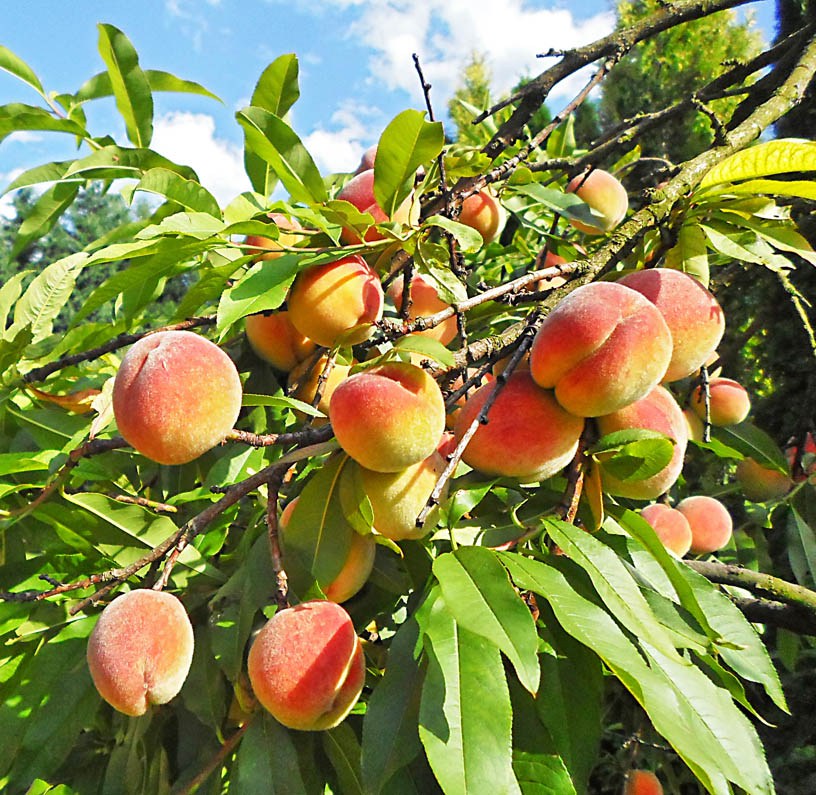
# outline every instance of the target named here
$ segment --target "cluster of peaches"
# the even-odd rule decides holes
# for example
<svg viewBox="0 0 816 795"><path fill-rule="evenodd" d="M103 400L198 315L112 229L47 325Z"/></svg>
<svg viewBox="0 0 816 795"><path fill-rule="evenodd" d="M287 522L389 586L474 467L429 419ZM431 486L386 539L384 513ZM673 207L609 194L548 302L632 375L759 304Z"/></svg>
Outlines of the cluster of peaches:
<svg viewBox="0 0 816 795"><path fill-rule="evenodd" d="M331 581L317 583L327 598L278 611L253 641L247 668L256 697L280 722L295 729L319 730L338 724L358 700L364 677L363 653L350 618L339 604L355 595L371 574L377 536L397 541L422 538L434 523L416 524L454 447L468 435L461 459L477 472L532 483L553 477L575 457L588 419L602 436L629 428L656 432L674 441L673 456L663 469L640 481L619 477L599 466L605 493L648 502L665 493L679 477L689 435L698 433L706 416L713 425L742 422L750 408L746 390L728 379L713 379L706 394L698 388L686 413L662 384L688 378L710 359L725 330L722 311L713 296L695 279L679 271L656 268L632 272L615 282L594 282L572 290L540 324L527 359L506 377L485 382L448 414L441 389L426 369L407 361L381 361L351 374L349 365L335 364L325 351L366 341L390 299L398 311L404 290L397 279L386 296L380 274L357 254L301 271L291 286L284 310L246 318L246 337L257 355L289 375L290 394L323 410L373 509L373 533L355 533L344 567ZM239 419L243 386L233 361L216 345L188 331L166 331L145 336L125 355L113 387L113 408L120 434L140 453L161 464L186 464L223 441ZM189 619L177 598L159 591L133 590L103 610L88 647L89 666L100 694L116 708L130 715L142 714L150 703L164 703L178 692L190 666L193 642ZM719 501L701 496L684 499L675 509L653 503L641 513L676 556L720 549L731 536L731 519ZM597 170L568 187L593 206L600 225L583 229L596 234L614 227L625 214L625 191L612 176ZM492 195L484 191L466 199L460 220L476 228L488 242L500 235L504 210ZM365 162L339 195L379 221L388 220L373 198L373 171ZM248 250L263 249L271 267L284 246L296 244L300 227L294 220L272 216L283 233L277 240L247 238ZM430 285L417 275L412 282L411 318L426 316L447 306ZM422 332L448 345L458 333L455 318ZM285 557L286 529L298 512L297 498L285 507L280 522ZM416 213L409 200L391 220L413 221ZM359 243L359 236L347 229L343 240ZM369 242L379 232L372 226L363 236Z"/></svg>

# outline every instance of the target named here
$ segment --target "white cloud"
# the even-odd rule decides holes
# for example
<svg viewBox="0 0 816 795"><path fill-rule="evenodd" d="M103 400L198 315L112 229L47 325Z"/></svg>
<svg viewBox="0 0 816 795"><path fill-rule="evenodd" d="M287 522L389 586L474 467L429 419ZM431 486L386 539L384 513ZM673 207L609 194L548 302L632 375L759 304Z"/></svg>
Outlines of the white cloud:
<svg viewBox="0 0 816 795"><path fill-rule="evenodd" d="M376 131L380 128L377 122L381 115L380 110L352 101L343 104L332 116L330 120L331 129L317 128L302 140L322 172L341 172L350 171L356 168L364 151L372 141L372 130Z"/></svg>
<svg viewBox="0 0 816 795"><path fill-rule="evenodd" d="M182 33L190 38L196 52L201 52L203 48L204 36L209 32L209 23L202 12L201 4L192 0L165 0L165 9L173 17L181 21L180 28ZM222 0L205 0L207 7L218 7Z"/></svg>
<svg viewBox="0 0 816 795"><path fill-rule="evenodd" d="M159 117L154 121L154 132L151 147L175 162L191 166L197 173L202 184L223 204L229 201L243 191L251 188L243 167L243 156L241 147L216 136L214 118L207 114L184 112L172 112Z"/></svg>
<svg viewBox="0 0 816 795"><path fill-rule="evenodd" d="M0 196L0 218L9 219L14 218L16 214L13 205L13 193ZM0 190L2 190L21 174L23 173L23 169L17 168L5 173L0 172Z"/></svg>
<svg viewBox="0 0 816 795"><path fill-rule="evenodd" d="M5 138L5 143L10 143L14 142L23 144L40 142L44 137L37 133L29 131L15 131Z"/></svg>

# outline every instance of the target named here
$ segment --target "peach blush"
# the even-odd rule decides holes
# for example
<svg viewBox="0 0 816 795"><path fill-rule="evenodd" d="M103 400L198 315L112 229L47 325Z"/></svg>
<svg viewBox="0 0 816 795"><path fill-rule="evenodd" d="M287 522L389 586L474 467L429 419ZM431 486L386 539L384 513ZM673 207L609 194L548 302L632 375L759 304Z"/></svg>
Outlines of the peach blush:
<svg viewBox="0 0 816 795"><path fill-rule="evenodd" d="M352 203L361 213L369 213L377 224L390 221L408 225L415 225L419 218L419 204L414 201L413 194L409 195L401 205L396 210L390 219L377 202L374 193L374 168L361 172L352 178L338 193L337 198ZM341 240L346 244L362 242L354 230L344 229L341 234ZM372 226L366 232L364 236L365 243L384 239L384 234Z"/></svg>
<svg viewBox="0 0 816 795"><path fill-rule="evenodd" d="M628 209L628 196L624 187L618 179L608 172L600 169L594 169L588 174L581 174L572 179L566 187L566 193L574 193L586 203L594 212L591 224L570 218L570 224L579 230L590 235L601 235L616 228L624 218Z"/></svg>
<svg viewBox="0 0 816 795"><path fill-rule="evenodd" d="M710 423L715 426L720 427L738 424L747 418L751 407L750 398L744 387L736 381L728 378L712 378L709 384ZM693 393L691 400L691 406L701 419L705 419L705 404L702 387L698 386Z"/></svg>
<svg viewBox="0 0 816 795"><path fill-rule="evenodd" d="M316 349L316 344L298 331L291 322L286 310L269 314L260 314L248 316L245 322L247 339L252 349L258 357L273 365L276 369L288 372L309 356Z"/></svg>
<svg viewBox="0 0 816 795"><path fill-rule="evenodd" d="M692 540L691 529L687 520L682 513L662 503L656 503L646 507L640 511L642 518L649 523L666 549L677 558L682 558L689 551Z"/></svg>
<svg viewBox="0 0 816 795"><path fill-rule="evenodd" d="M615 283L596 282L578 288L563 299L544 320L538 330L530 352L530 370L535 381L541 387L555 390L556 399L568 411L576 416L595 417L613 412L642 398L663 379L672 354L671 334L659 310L640 293Z"/></svg>
<svg viewBox="0 0 816 795"><path fill-rule="evenodd" d="M242 400L242 386L236 367L228 356L214 343L189 331L167 331L149 335L136 342L124 357L116 376L113 389L113 411L119 431L128 443L145 456L161 464L183 464L193 460L223 441L238 419Z"/></svg>
<svg viewBox="0 0 816 795"><path fill-rule="evenodd" d="M337 604L327 601L310 601L277 612L259 632L250 650L248 658L248 674L257 700L283 725L296 730L317 731L332 728L343 720L359 698L364 683L365 667L362 648L348 613Z"/></svg>
<svg viewBox="0 0 816 795"><path fill-rule="evenodd" d="M478 231L486 244L494 242L499 238L506 222L506 211L497 198L488 191L480 191L467 197L463 202L460 215L459 222Z"/></svg>
<svg viewBox="0 0 816 795"><path fill-rule="evenodd" d="M409 320L413 320L419 317L428 317L451 306L440 298L436 289L417 273L411 281L411 305L408 315ZM439 341L443 345L447 345L456 337L458 330L456 316L451 316L432 328L412 333ZM404 279L400 275L389 288L388 293L398 312L402 309L402 303Z"/></svg>
<svg viewBox="0 0 816 795"><path fill-rule="evenodd" d="M302 239L302 235L296 233L304 229L296 218L290 218L280 213L268 213L268 216L281 231L277 239L274 239L260 235L248 235L245 240L246 246L269 249L266 253L258 254L253 261L260 261L276 259L284 254L284 247L292 247Z"/></svg>
<svg viewBox="0 0 816 795"><path fill-rule="evenodd" d="M745 497L753 502L764 502L784 497L792 486L792 479L784 472L777 469L763 466L753 458L745 458L737 464L735 475Z"/></svg>
<svg viewBox="0 0 816 795"><path fill-rule="evenodd" d="M469 466L487 475L506 476L529 482L543 480L553 476L574 457L584 425L583 419L570 414L559 405L551 393L538 387L527 371L515 371L508 379L489 410L486 424L480 425L464 450L463 459ZM497 386L496 381L484 385L472 394L458 414L454 430L457 441L461 440Z"/></svg>
<svg viewBox="0 0 816 795"><path fill-rule="evenodd" d="M731 538L733 531L733 525L731 517L724 505L715 498L702 495L685 498L675 507L687 518L692 534L692 542L690 550L693 554L705 554L717 551L727 545Z"/></svg>
<svg viewBox="0 0 816 795"><path fill-rule="evenodd" d="M627 776L624 792L624 795L663 795L664 791L662 786L659 780L653 772L644 770L631 770Z"/></svg>
<svg viewBox="0 0 816 795"><path fill-rule="evenodd" d="M177 695L187 676L192 660L194 639L192 626L181 602L169 593L143 589L137 589L119 596L104 609L90 636L87 651L87 660L93 682L102 698L117 710L131 716L144 715L150 704L164 704Z"/></svg>

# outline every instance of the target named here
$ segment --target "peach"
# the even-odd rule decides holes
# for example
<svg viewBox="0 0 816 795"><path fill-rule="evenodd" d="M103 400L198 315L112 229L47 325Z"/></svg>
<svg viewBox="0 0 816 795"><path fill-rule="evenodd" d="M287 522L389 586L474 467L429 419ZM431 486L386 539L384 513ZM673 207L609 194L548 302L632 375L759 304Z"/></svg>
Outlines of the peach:
<svg viewBox="0 0 816 795"><path fill-rule="evenodd" d="M719 377L711 379L709 383L710 423L715 426L719 427L737 424L746 419L751 407L750 398L744 387L735 380ZM697 386L690 401L693 409L701 419L705 419L705 404L702 386Z"/></svg>
<svg viewBox="0 0 816 795"><path fill-rule="evenodd" d="M631 770L627 776L624 791L624 795L663 795L664 791L662 786L659 780L653 772L645 770Z"/></svg>
<svg viewBox="0 0 816 795"><path fill-rule="evenodd" d="M440 298L435 287L427 282L421 275L415 274L411 281L411 306L408 314L409 320L432 315L451 306ZM413 333L439 341L443 345L449 344L456 336L458 332L456 316L451 316L435 327ZM396 278L389 288L388 293L398 312L402 307L402 301L404 280L401 276Z"/></svg>
<svg viewBox="0 0 816 795"><path fill-rule="evenodd" d="M365 680L365 664L362 648L349 615L342 607L330 601L309 601L277 612L259 632L249 652L248 673L257 700L283 725L296 730L317 731L335 727L343 720L359 698Z"/></svg>
<svg viewBox="0 0 816 795"><path fill-rule="evenodd" d="M113 411L119 431L126 441L140 453L161 464L182 464L193 460L221 442L233 427L239 415L242 399L242 386L236 367L226 353L207 339L189 331L165 331L145 336L134 344L123 359L115 379L113 390Z"/></svg>
<svg viewBox="0 0 816 795"><path fill-rule="evenodd" d="M485 245L497 241L505 226L507 214L504 208L496 197L489 190L483 190L467 197L463 202L459 218L459 222L476 230L483 238Z"/></svg>
<svg viewBox="0 0 816 795"><path fill-rule="evenodd" d="M719 344L724 332L725 324L723 312L713 295L696 279L680 271L663 268L654 268L633 272L623 277L617 282L641 293L658 308L666 321L672 337L673 353L664 380L671 382L687 377L699 369L709 358Z"/></svg>
<svg viewBox="0 0 816 795"><path fill-rule="evenodd" d="M337 603L345 602L360 591L368 579L373 569L376 550L376 543L373 535L364 535L352 530L351 543L346 561L340 571L330 583L317 583L328 600ZM300 498L296 497L288 503L282 512L279 521L282 542L285 548L286 527Z"/></svg>
<svg viewBox="0 0 816 795"><path fill-rule="evenodd" d="M308 360L303 362L290 372L287 385L292 389L291 396L311 405L316 397L318 382L327 362L328 357L324 354L315 361ZM317 407L321 412L328 415L331 396L338 385L346 378L351 370L350 366L335 362L324 384L322 395ZM316 418L311 421L317 427L326 424L327 420L323 418Z"/></svg>
<svg viewBox="0 0 816 795"><path fill-rule="evenodd" d="M361 172L352 178L338 193L337 198L351 203L361 212L371 214L377 224L389 221L410 225L416 224L419 218L419 205L412 194L398 207L390 219L377 202L374 193L374 168ZM372 242L386 238L384 234L372 226L367 231L364 236L365 242ZM350 229L344 229L340 238L346 243L361 243L360 239L356 232Z"/></svg>
<svg viewBox="0 0 816 795"><path fill-rule="evenodd" d="M600 235L615 229L624 218L628 209L628 197L625 189L621 182L609 172L599 169L594 169L587 174L581 174L572 179L567 185L566 192L573 193L585 202L593 212L593 222L589 224L570 218L571 225L588 235Z"/></svg>
<svg viewBox="0 0 816 795"><path fill-rule="evenodd" d="M655 503L639 511L642 518L649 523L660 540L669 552L678 558L682 558L689 551L692 541L692 534L688 521L682 513L662 503Z"/></svg>
<svg viewBox="0 0 816 795"><path fill-rule="evenodd" d="M316 349L316 344L297 330L291 322L287 310L268 314L260 314L248 316L245 321L247 340L258 357L271 364L277 369L286 372L290 371L309 356Z"/></svg>
<svg viewBox="0 0 816 795"><path fill-rule="evenodd" d="M754 502L764 502L784 497L792 486L792 480L786 473L774 468L763 466L751 457L741 460L737 466L735 475L745 497Z"/></svg>
<svg viewBox="0 0 816 795"><path fill-rule="evenodd" d="M362 156L359 165L353 174L357 175L365 171L372 170L374 169L376 156L378 145L374 144L365 151Z"/></svg>
<svg viewBox="0 0 816 795"><path fill-rule="evenodd" d="M355 374L341 382L334 391L329 408L329 416L337 440L344 451L365 468L381 472L398 472L425 459L435 450L445 428L445 408L442 393L435 381L425 370L410 363L389 362Z"/></svg>
<svg viewBox="0 0 816 795"><path fill-rule="evenodd" d="M295 234L304 229L296 218L290 218L280 213L268 213L268 216L280 230L288 230L279 234L277 240L260 235L248 235L245 240L246 246L270 249L265 253L255 256L254 261L271 260L281 257L284 253L284 247L291 247L302 240L302 235Z"/></svg>
<svg viewBox="0 0 816 795"><path fill-rule="evenodd" d="M338 344L356 344L368 338L372 329L371 325L380 319L383 311L384 295L378 274L360 256L352 255L331 263L310 267L298 274L289 292L288 307L290 320L300 333L326 347L333 347Z"/></svg>
<svg viewBox="0 0 816 795"><path fill-rule="evenodd" d="M489 411L486 424L479 426L464 451L463 460L471 467L487 475L509 476L527 482L544 480L556 474L574 457L584 425L583 419L570 414L558 404L551 392L538 388L528 371L515 371L507 380ZM495 381L482 386L472 394L458 414L454 431L457 441L461 440L467 430L497 386Z"/></svg>
<svg viewBox="0 0 816 795"><path fill-rule="evenodd" d="M613 413L598 418L597 423L601 435L632 428L659 432L675 442L673 455L666 467L651 477L637 481L624 481L615 477L601 467L603 488L607 493L618 496L644 500L654 499L669 489L677 480L681 472L688 439L688 427L681 410L674 398L665 388L658 386L642 399Z"/></svg>
<svg viewBox="0 0 816 795"><path fill-rule="evenodd" d="M193 629L182 603L172 594L139 588L121 595L105 607L90 636L87 649L87 660L93 682L102 698L117 710L131 716L143 715L151 704L164 704L176 696L186 679L192 660L194 640Z"/></svg>
<svg viewBox="0 0 816 795"><path fill-rule="evenodd" d="M578 288L568 295L546 316L537 333L530 354L531 374L538 385L545 388L554 388L556 399L568 411L578 416L593 417L611 413L644 397L663 379L672 355L671 333L659 310L641 294L622 285L608 282L595 282Z"/></svg>
<svg viewBox="0 0 816 795"><path fill-rule="evenodd" d="M392 540L411 540L424 537L435 524L436 510L431 512L423 527L417 527L416 520L425 505L447 463L438 452L434 451L429 457L398 472L378 472L360 467L363 487L371 503L374 515L374 527L378 533ZM448 489L439 498L444 499Z"/></svg>
<svg viewBox="0 0 816 795"><path fill-rule="evenodd" d="M684 498L676 507L686 518L692 531L692 540L690 551L694 554L705 554L715 552L726 546L731 538L733 530L733 525L731 517L724 505L717 498L702 495Z"/></svg>

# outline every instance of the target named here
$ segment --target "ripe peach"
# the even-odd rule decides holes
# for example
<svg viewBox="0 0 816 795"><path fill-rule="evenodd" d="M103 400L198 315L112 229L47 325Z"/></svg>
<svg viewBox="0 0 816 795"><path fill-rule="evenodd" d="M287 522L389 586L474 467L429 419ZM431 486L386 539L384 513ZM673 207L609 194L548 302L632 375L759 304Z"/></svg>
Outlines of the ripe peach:
<svg viewBox="0 0 816 795"><path fill-rule="evenodd" d="M640 293L618 284L606 282L595 282L578 288L561 301L545 318L536 335L530 354L531 373L537 384L545 388L554 388L556 399L568 411L578 416L593 417L611 413L643 397L662 380L672 355L671 333L658 309Z"/></svg>
<svg viewBox="0 0 816 795"><path fill-rule="evenodd" d="M408 316L410 320L434 314L451 306L440 298L435 287L427 282L421 275L415 274L411 281L411 305ZM456 317L452 316L435 327L413 333L439 341L443 345L449 344L456 336L458 330ZM402 300L404 280L401 276L396 278L389 288L388 293L398 311L402 309Z"/></svg>
<svg viewBox="0 0 816 795"><path fill-rule="evenodd" d="M693 554L703 554L715 552L726 546L731 538L733 530L733 525L731 517L724 505L717 498L702 495L684 498L675 508L687 518L692 534L692 542L690 550Z"/></svg>
<svg viewBox="0 0 816 795"><path fill-rule="evenodd" d="M617 282L641 293L658 308L666 321L672 336L673 352L664 380L671 382L687 377L699 369L708 359L715 350L723 336L725 326L724 315L717 301L699 281L681 271L663 268L652 268L629 273Z"/></svg>
<svg viewBox="0 0 816 795"><path fill-rule="evenodd" d="M288 312L280 311L275 313L251 315L247 317L245 322L247 339L257 356L273 365L277 369L288 372L309 356L316 349L316 344L297 330L291 322Z"/></svg>
<svg viewBox="0 0 816 795"><path fill-rule="evenodd" d="M496 241L500 236L506 222L507 213L497 198L489 190L483 190L467 197L463 202L460 215L459 222L476 230L483 238L485 245Z"/></svg>
<svg viewBox="0 0 816 795"><path fill-rule="evenodd" d="M710 421L712 425L719 427L737 424L746 419L751 407L749 395L745 389L735 380L720 377L711 379L709 383L710 409ZM696 387L691 399L691 406L701 419L705 419L705 404L703 392L701 387Z"/></svg>
<svg viewBox="0 0 816 795"><path fill-rule="evenodd" d="M445 408L442 393L435 381L425 370L410 363L389 362L352 375L337 386L331 398L329 416L337 440L344 451L365 468L381 472L398 472L425 459L435 450L445 428Z"/></svg>
<svg viewBox="0 0 816 795"><path fill-rule="evenodd" d="M792 485L792 480L787 474L777 469L763 466L752 458L745 458L736 466L736 478L746 498L755 502L765 502L783 497L790 489Z"/></svg>
<svg viewBox="0 0 816 795"><path fill-rule="evenodd" d="M664 791L662 786L655 774L650 771L642 770L631 770L628 774L626 780L624 795L663 795Z"/></svg>
<svg viewBox="0 0 816 795"><path fill-rule="evenodd" d="M398 472L378 472L360 467L363 487L371 503L374 515L374 527L378 533L392 540L416 539L424 537L435 524L436 510L429 515L424 527L416 527L416 520L427 501L446 465L445 459L435 450L429 457ZM447 488L440 498L446 496Z"/></svg>
<svg viewBox="0 0 816 795"><path fill-rule="evenodd" d="M351 537L351 545L345 562L341 570L330 583L317 583L328 600L337 603L344 602L359 592L368 579L373 569L376 550L376 543L373 535L363 535L353 530ZM286 527L300 497L296 497L288 503L282 512L279 520L282 542L285 548Z"/></svg>
<svg viewBox="0 0 816 795"><path fill-rule="evenodd" d="M377 150L378 148L377 144L374 144L365 151L362 156L359 165L353 174L357 175L365 171L372 170L374 169Z"/></svg>
<svg viewBox="0 0 816 795"><path fill-rule="evenodd" d="M673 397L665 388L657 386L645 397L615 412L598 418L597 422L600 433L604 435L617 431L634 428L654 431L663 434L674 441L674 450L672 458L665 468L647 479L636 481L624 481L613 476L601 467L603 488L606 492L613 495L644 500L654 499L669 489L680 475L688 439L688 427L679 406Z"/></svg>
<svg viewBox="0 0 816 795"><path fill-rule="evenodd" d="M296 328L303 334L321 345L332 348L341 341L346 344L356 344L366 339L371 334L371 325L380 319L383 311L384 295L378 274L359 256L353 255L331 263L310 267L298 275L290 290L288 300L289 318Z"/></svg>
<svg viewBox="0 0 816 795"><path fill-rule="evenodd" d="M562 469L575 455L584 423L582 419L568 413L557 403L551 392L538 388L528 371L514 371L506 382L487 415L487 424L479 426L464 451L463 460L470 466L485 474L513 477L528 482L548 479ZM461 440L467 430L497 386L496 381L485 384L473 393L459 412L454 431L457 441Z"/></svg>
<svg viewBox="0 0 816 795"><path fill-rule="evenodd" d="M335 727L343 720L359 698L364 683L365 666L362 648L349 615L342 607L330 601L310 601L277 612L259 632L250 650L248 658L248 674L257 699L280 723L290 728L307 731L318 731Z"/></svg>
<svg viewBox="0 0 816 795"><path fill-rule="evenodd" d="M192 659L194 641L193 630L183 604L172 594L139 588L119 596L104 609L90 636L87 651L87 661L93 681L101 697L117 710L131 716L143 715L151 704L163 704L171 700L180 690L188 674Z"/></svg>
<svg viewBox="0 0 816 795"><path fill-rule="evenodd" d="M303 362L290 372L287 384L292 389L291 396L311 405L317 392L318 382L328 359L327 355L322 355L315 361L308 360ZM328 415L331 396L338 385L346 378L351 370L350 366L335 362L325 382L320 400L317 407L321 412ZM317 427L326 424L327 420L323 418L316 418L311 421Z"/></svg>
<svg viewBox="0 0 816 795"><path fill-rule="evenodd" d="M134 344L122 360L113 388L113 409L119 433L140 453L161 464L182 464L193 460L221 442L234 425L239 415L242 399L242 385L235 365L219 347L203 337L188 331L165 331L146 336Z"/></svg>
<svg viewBox="0 0 816 795"><path fill-rule="evenodd" d="M281 257L284 252L284 247L291 247L302 240L302 235L295 234L297 231L302 231L303 227L296 218L290 218L280 213L269 213L268 216L280 230L288 230L280 233L277 240L260 235L248 235L245 240L246 246L271 249L265 253L256 256L253 261L270 260ZM293 235L286 232L296 232Z"/></svg>
<svg viewBox="0 0 816 795"><path fill-rule="evenodd" d="M609 172L599 169L594 169L587 175L581 174L572 179L567 186L566 192L574 193L593 210L593 223L589 224L570 218L570 223L576 228L589 235L600 235L610 231L619 225L624 218L628 209L628 197L625 189L621 182Z"/></svg>
<svg viewBox="0 0 816 795"><path fill-rule="evenodd" d="M392 221L396 223L411 225L416 224L419 218L419 206L412 194L398 207L390 219L377 202L374 195L374 168L361 172L352 178L338 193L337 198L351 203L361 212L366 212L372 215L377 223ZM356 232L350 229L344 229L341 235L342 241L346 243L361 243L360 239ZM385 235L372 226L365 234L364 239L367 243L383 239Z"/></svg>
<svg viewBox="0 0 816 795"><path fill-rule="evenodd" d="M658 537L669 552L678 558L682 558L689 551L692 541L692 534L688 521L682 513L662 503L654 503L639 511L642 518L650 524Z"/></svg>

